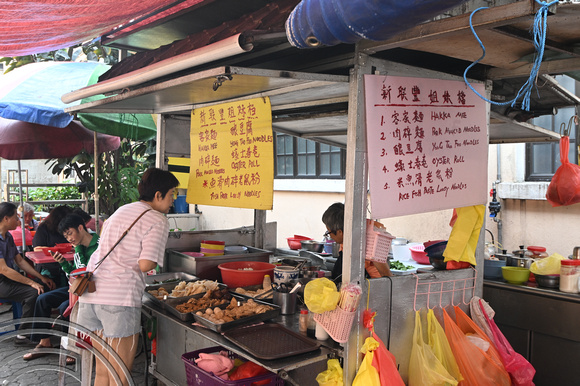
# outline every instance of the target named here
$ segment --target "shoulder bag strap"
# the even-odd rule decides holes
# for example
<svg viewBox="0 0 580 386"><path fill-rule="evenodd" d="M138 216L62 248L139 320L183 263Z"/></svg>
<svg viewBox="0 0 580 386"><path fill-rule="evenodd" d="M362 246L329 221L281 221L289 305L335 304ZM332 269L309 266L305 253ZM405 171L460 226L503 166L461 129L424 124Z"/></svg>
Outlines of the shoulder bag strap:
<svg viewBox="0 0 580 386"><path fill-rule="evenodd" d="M109 255L128 233L130 230L137 222L140 218L152 209L147 209L137 217L129 227L128 227L117 241L104 257L95 264L95 269L92 271L94 272Z"/></svg>

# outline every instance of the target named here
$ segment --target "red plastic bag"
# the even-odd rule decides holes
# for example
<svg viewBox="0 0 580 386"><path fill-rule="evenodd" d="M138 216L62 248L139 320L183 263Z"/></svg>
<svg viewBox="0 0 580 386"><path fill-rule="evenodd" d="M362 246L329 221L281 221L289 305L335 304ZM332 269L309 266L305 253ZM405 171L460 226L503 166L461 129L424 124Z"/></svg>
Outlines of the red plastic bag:
<svg viewBox="0 0 580 386"><path fill-rule="evenodd" d="M379 343L379 347L375 351L372 362L373 367L377 368L382 386L390 385L391 386L398 386L396 385L404 386L404 383L398 371L396 360L395 356L388 350L382 340L378 337L373 328L372 334L373 338Z"/></svg>
<svg viewBox="0 0 580 386"><path fill-rule="evenodd" d="M575 204L580 202L580 166L570 163L568 159L569 147L569 136L563 136L560 140L560 157L561 165L555 173L547 189L546 198L553 207L560 206L566 206Z"/></svg>
<svg viewBox="0 0 580 386"><path fill-rule="evenodd" d="M534 386L533 379L536 371L532 365L520 354L516 352L494 322L494 320L489 318L480 299L479 304L482 311L483 315L491 330L493 335L497 350L505 367L511 378L514 385L519 386Z"/></svg>
<svg viewBox="0 0 580 386"><path fill-rule="evenodd" d="M510 376L505 370L497 352L494 354L498 357L495 360L488 354L493 348L492 344L486 353L472 343L444 309L443 311L445 329L445 333L458 365L461 373L464 379L460 385L471 385L475 386L490 385L511 385ZM499 361L499 364L495 361Z"/></svg>
<svg viewBox="0 0 580 386"><path fill-rule="evenodd" d="M229 375L230 380L235 381L233 380L238 380L255 377L264 374L268 372L265 368L251 361L247 361L234 369Z"/></svg>

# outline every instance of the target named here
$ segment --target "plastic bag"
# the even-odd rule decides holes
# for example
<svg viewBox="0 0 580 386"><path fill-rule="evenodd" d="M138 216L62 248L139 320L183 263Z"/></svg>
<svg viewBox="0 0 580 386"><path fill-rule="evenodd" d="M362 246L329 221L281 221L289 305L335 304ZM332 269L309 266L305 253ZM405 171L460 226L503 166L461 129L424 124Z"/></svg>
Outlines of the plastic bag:
<svg viewBox="0 0 580 386"><path fill-rule="evenodd" d="M480 299L480 308L492 332L494 341L498 352L505 367L505 368L509 374L514 385L519 386L534 386L533 379L536 371L532 365L520 354L515 351L505 337L501 332L493 320L488 317L483 305Z"/></svg>
<svg viewBox="0 0 580 386"><path fill-rule="evenodd" d="M452 351L444 331L438 320L436 318L433 310L429 309L427 316L427 331L428 343L435 355L452 377L459 381L463 380L463 376L462 376Z"/></svg>
<svg viewBox="0 0 580 386"><path fill-rule="evenodd" d="M485 209L485 205L477 205L475 206L470 206L454 209L454 215L455 219L452 220L452 230L444 252L445 262L454 261L468 263L472 265L476 265L475 252L477 245L481 228L483 224ZM454 268L463 268L464 264L447 264L447 269Z"/></svg>
<svg viewBox="0 0 580 386"><path fill-rule="evenodd" d="M568 159L569 149L569 136L563 136L560 140L560 157L561 165L554 174L550 183L547 189L546 198L553 207L572 205L580 202L580 166L570 163Z"/></svg>
<svg viewBox="0 0 580 386"><path fill-rule="evenodd" d="M354 386L381 386L380 376L378 370L372 364L374 355L374 351L378 348L379 344L374 338L368 337L360 351L360 352L365 354L357 373L352 384Z"/></svg>
<svg viewBox="0 0 580 386"><path fill-rule="evenodd" d="M396 360L394 355L387 350L386 346L373 330L372 332L372 336L379 344L374 353L372 361L372 365L377 369L381 382L381 386L403 386L405 385L398 371Z"/></svg>
<svg viewBox="0 0 580 386"><path fill-rule="evenodd" d="M485 385L510 385L511 383L509 375L505 370L501 363L497 363L492 359L490 355L482 351L471 343L469 341L464 333L452 319L447 312L443 310L445 329L445 333L464 380L462 381L462 385L472 385L476 386Z"/></svg>
<svg viewBox="0 0 580 386"><path fill-rule="evenodd" d="M467 335L468 334L476 336L489 343L489 347L486 352L494 363L500 367L505 371L501 358L495 347L494 342L486 335L484 331L479 328L476 324L462 309L457 306L454 306L455 313L456 317L456 323L463 333Z"/></svg>
<svg viewBox="0 0 580 386"><path fill-rule="evenodd" d="M457 385L458 381L448 372L441 362L433 352L431 347L424 342L423 333L420 311L416 311L415 322L415 326L409 365L409 377L408 382L410 386L415 385Z"/></svg>
<svg viewBox="0 0 580 386"><path fill-rule="evenodd" d="M307 283L304 290L304 298L307 308L312 312L321 314L325 312L334 310L336 307L340 298L340 294L337 290L336 284L327 278L318 278Z"/></svg>
<svg viewBox="0 0 580 386"><path fill-rule="evenodd" d="M343 371L338 360L339 359L331 359L327 361L327 370L322 372L317 375L316 380L320 386L343 386Z"/></svg>
<svg viewBox="0 0 580 386"><path fill-rule="evenodd" d="M565 257L557 253L554 253L548 257L534 261L530 266L530 270L533 274L546 275L551 275L560 274L561 260L567 259Z"/></svg>

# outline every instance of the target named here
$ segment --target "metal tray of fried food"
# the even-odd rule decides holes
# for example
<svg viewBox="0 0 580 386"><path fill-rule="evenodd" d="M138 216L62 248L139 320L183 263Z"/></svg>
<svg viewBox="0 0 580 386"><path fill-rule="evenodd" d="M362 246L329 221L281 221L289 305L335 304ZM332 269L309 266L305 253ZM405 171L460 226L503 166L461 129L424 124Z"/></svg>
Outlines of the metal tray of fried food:
<svg viewBox="0 0 580 386"><path fill-rule="evenodd" d="M154 304L163 309L165 309L165 303L167 299L174 299L177 297L171 297L170 295L177 286L183 281L187 283L200 281L201 280L194 277L196 276L191 276L195 278L194 280L184 280L175 282L175 281L163 284L159 284L146 287L145 292L146 297L151 300ZM157 291L161 288L164 288L168 293L167 298L161 299L154 295L149 291ZM228 287L223 284L218 283L220 289ZM201 294L203 294L207 291L205 291Z"/></svg>
<svg viewBox="0 0 580 386"><path fill-rule="evenodd" d="M242 318L233 321L220 324L215 323L210 320L196 314L197 313L192 313L195 321L201 325L219 333L238 327L252 324L275 318L280 315L280 307L277 305L271 304L267 302L251 299L255 302L261 305L272 307L272 309L260 314L257 314ZM238 301L243 303L249 300L248 298L235 296Z"/></svg>
<svg viewBox="0 0 580 386"><path fill-rule="evenodd" d="M165 284L179 283L181 281L186 281L186 282L198 280L200 279L197 276L183 272L169 272L153 275L149 275L145 277L145 282L147 288L154 286L162 286Z"/></svg>
<svg viewBox="0 0 580 386"><path fill-rule="evenodd" d="M258 285L239 287L234 289L230 289L231 293L236 295L248 298L252 298L252 299L265 301L271 303L273 302L273 293L271 289L268 292L270 293L266 294L265 292L257 295L250 295L246 293L241 293L237 290L242 289L248 291L257 291L263 289L263 284ZM266 296L259 296L263 294Z"/></svg>
<svg viewBox="0 0 580 386"><path fill-rule="evenodd" d="M199 311L204 311L208 308L207 306L199 308L189 312L184 313L179 311L176 307L181 304L185 303L191 299L199 299L206 295L207 291L203 293L201 293L185 297L175 298L169 298L164 301L164 308L170 313L177 317L183 321L188 321L193 320L193 313ZM229 299L226 298L226 302L220 305L214 305L210 307L213 308L218 307L223 308L227 307L230 303L231 298ZM221 285L220 290L224 291L226 294L231 295L227 290L227 286Z"/></svg>
<svg viewBox="0 0 580 386"><path fill-rule="evenodd" d="M313 351L320 347L320 343L305 336L290 330L277 323L268 323L260 325L234 329L224 333L223 336L249 353L254 356L261 359L270 360L278 359Z"/></svg>

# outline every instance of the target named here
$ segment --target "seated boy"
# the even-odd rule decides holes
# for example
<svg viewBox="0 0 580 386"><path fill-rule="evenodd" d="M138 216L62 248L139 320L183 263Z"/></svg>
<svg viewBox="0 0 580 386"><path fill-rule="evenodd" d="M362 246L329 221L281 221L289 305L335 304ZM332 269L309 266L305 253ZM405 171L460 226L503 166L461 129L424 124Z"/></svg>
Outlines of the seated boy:
<svg viewBox="0 0 580 386"><path fill-rule="evenodd" d="M99 236L95 233L89 233L85 226L85 221L79 216L75 214L69 214L58 224L58 230L69 242L75 246L74 262L67 261L59 252L52 253L54 260L58 262L65 273L70 274L74 269L86 267L90 257L97 248ZM39 296L36 301L34 313L34 317L49 317L53 308L58 308L61 316L69 305L69 300L68 285L45 293ZM23 359L27 361L47 355L46 353L37 350L44 347L52 347L49 336L38 334L32 335L32 340L41 339L34 351L24 354ZM47 328L47 326L41 326L40 323L35 323L32 328ZM67 363L73 363L72 360L67 358Z"/></svg>

